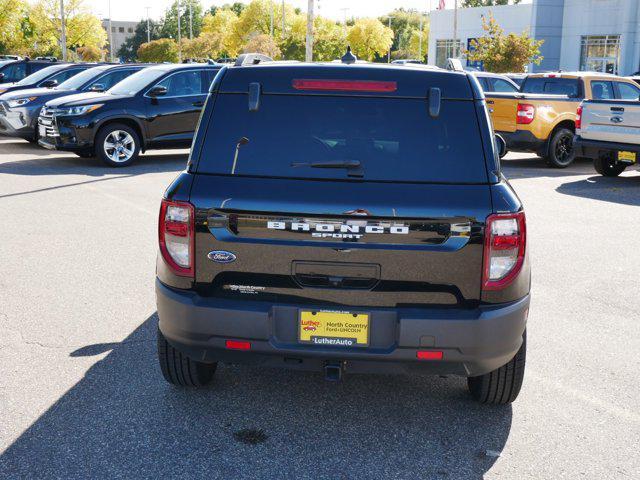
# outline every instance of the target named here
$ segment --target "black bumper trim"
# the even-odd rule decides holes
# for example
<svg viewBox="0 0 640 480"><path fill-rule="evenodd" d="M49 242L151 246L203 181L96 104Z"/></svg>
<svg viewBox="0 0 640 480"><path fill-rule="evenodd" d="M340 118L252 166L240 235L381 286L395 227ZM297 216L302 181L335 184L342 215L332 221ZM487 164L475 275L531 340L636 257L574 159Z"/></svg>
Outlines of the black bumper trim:
<svg viewBox="0 0 640 480"><path fill-rule="evenodd" d="M529 295L512 303L469 309L367 309L382 320L379 324L388 326L389 317L394 328L384 333L388 343L381 342L366 349L346 349L300 345L291 334L297 327L297 305L273 305L262 302L227 300L202 297L191 291L171 289L156 279L156 291L160 330L173 346L196 360L208 362L221 361L236 363L253 363L314 370L321 369L325 360L337 360L347 362L351 371L376 372L426 370L432 373L471 376L487 373L507 363L519 349L526 324L529 305ZM417 349L435 349L444 351L444 359L440 362L421 362L416 359ZM225 339L249 340L252 344L251 351L232 351L225 348Z"/></svg>
<svg viewBox="0 0 640 480"><path fill-rule="evenodd" d="M622 151L630 151L640 153L640 144L630 144L615 142L600 141L583 139L581 136L574 136L574 146L577 156L595 159L599 157L602 153L612 153Z"/></svg>

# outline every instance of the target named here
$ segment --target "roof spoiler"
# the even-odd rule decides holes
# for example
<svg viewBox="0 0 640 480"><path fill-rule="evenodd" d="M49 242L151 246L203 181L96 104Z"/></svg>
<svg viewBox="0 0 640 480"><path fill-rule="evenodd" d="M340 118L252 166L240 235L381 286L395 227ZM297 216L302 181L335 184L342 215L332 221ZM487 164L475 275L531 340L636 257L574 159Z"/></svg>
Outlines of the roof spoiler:
<svg viewBox="0 0 640 480"><path fill-rule="evenodd" d="M454 71L464 71L461 60L457 58L448 58L447 63L447 70Z"/></svg>
<svg viewBox="0 0 640 480"><path fill-rule="evenodd" d="M273 59L265 55L258 53L246 53L239 55L234 64L236 66L251 65L255 65L261 63L269 62L273 62Z"/></svg>

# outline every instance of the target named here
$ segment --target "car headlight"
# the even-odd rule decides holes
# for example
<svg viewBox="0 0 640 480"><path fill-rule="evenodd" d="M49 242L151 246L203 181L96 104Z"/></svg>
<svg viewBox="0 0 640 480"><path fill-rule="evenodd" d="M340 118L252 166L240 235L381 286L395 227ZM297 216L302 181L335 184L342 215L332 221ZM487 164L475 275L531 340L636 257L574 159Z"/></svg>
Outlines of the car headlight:
<svg viewBox="0 0 640 480"><path fill-rule="evenodd" d="M37 98L38 97L29 97L25 98L20 98L12 100L8 100L7 102L9 106L13 108L25 105Z"/></svg>
<svg viewBox="0 0 640 480"><path fill-rule="evenodd" d="M75 106L65 107L59 107L57 110L57 116L76 116L83 115L99 108L104 104L94 104L92 105Z"/></svg>

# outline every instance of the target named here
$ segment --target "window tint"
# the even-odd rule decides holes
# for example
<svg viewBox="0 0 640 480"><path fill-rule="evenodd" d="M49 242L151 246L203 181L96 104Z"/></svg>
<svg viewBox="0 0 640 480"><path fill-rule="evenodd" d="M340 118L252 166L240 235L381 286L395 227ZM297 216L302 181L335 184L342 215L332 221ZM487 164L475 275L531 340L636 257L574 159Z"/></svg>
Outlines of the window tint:
<svg viewBox="0 0 640 480"><path fill-rule="evenodd" d="M35 84L47 78L51 75L56 73L64 68L59 65L51 66L46 68L42 69L35 73L24 78L17 83L20 85L30 85Z"/></svg>
<svg viewBox="0 0 640 480"><path fill-rule="evenodd" d="M54 80L58 82L58 84L60 84L70 78L84 70L82 69L66 69L61 72L56 75L55 75L48 79L49 80Z"/></svg>
<svg viewBox="0 0 640 480"><path fill-rule="evenodd" d="M87 89L91 89L95 85L102 85L102 90L107 90L126 78L137 70L126 69L117 69L102 76L87 86Z"/></svg>
<svg viewBox="0 0 640 480"><path fill-rule="evenodd" d="M26 64L22 62L18 63L13 63L8 65L0 72L4 74L4 76L2 79L2 83L16 82L20 80L26 76Z"/></svg>
<svg viewBox="0 0 640 480"><path fill-rule="evenodd" d="M613 89L613 83L609 81L591 81L592 98L596 100L610 99L614 99L615 97Z"/></svg>
<svg viewBox="0 0 640 480"><path fill-rule="evenodd" d="M577 79L543 77L528 77L525 81L522 87L522 92L527 93L542 93L568 95L573 97L577 97L580 95L579 80Z"/></svg>
<svg viewBox="0 0 640 480"><path fill-rule="evenodd" d="M515 92L519 90L512 84L502 79L491 79L492 85L492 91L497 92Z"/></svg>
<svg viewBox="0 0 640 480"><path fill-rule="evenodd" d="M640 100L640 89L631 84L620 82L615 82L618 89L619 95L620 98L626 100Z"/></svg>
<svg viewBox="0 0 640 480"><path fill-rule="evenodd" d="M297 178L352 179L344 168L313 168L307 165L291 166L298 163L360 161L364 174L363 180L426 182L460 182L487 183L487 177L480 135L473 102L443 100L438 118L429 117L426 101L422 99L286 95L262 95L259 111L249 112L247 94L218 94L211 122L207 131L198 168L199 173L230 174L237 150L236 174ZM241 137L245 137L250 141L238 147Z"/></svg>
<svg viewBox="0 0 640 480"><path fill-rule="evenodd" d="M132 95L136 94L147 87L152 82L153 82L166 73L166 70L154 67L150 67L141 70L131 75L110 89L110 93L117 95Z"/></svg>
<svg viewBox="0 0 640 480"><path fill-rule="evenodd" d="M59 85L59 88L64 89L75 90L80 88L86 83L90 81L96 77L101 73L109 67L103 66L105 67L95 67L87 69L65 81L65 82Z"/></svg>
<svg viewBox="0 0 640 480"><path fill-rule="evenodd" d="M161 81L155 86L163 86L167 88L167 93L164 97L195 95L203 93L201 73L199 71L185 71L172 74Z"/></svg>

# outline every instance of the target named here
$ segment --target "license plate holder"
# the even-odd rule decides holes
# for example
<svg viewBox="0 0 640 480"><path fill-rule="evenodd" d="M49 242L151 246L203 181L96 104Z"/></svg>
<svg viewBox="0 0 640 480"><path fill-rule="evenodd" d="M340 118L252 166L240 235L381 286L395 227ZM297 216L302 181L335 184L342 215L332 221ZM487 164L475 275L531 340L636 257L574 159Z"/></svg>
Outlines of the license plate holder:
<svg viewBox="0 0 640 480"><path fill-rule="evenodd" d="M634 164L637 160L637 154L636 152L626 151L619 151L618 154L618 161L622 163Z"/></svg>
<svg viewBox="0 0 640 480"><path fill-rule="evenodd" d="M300 310L298 321L298 343L324 346L355 347L368 347L370 336L370 317L369 313L323 310Z"/></svg>

